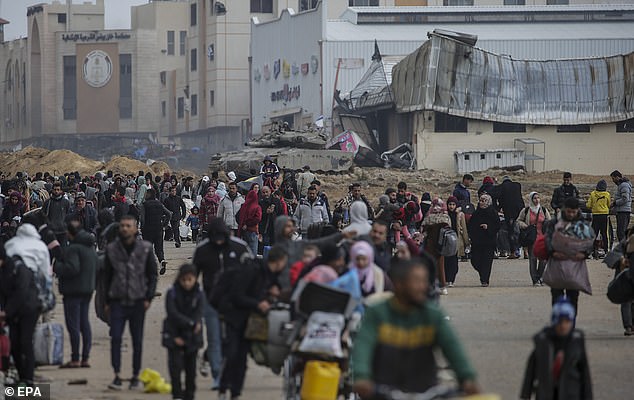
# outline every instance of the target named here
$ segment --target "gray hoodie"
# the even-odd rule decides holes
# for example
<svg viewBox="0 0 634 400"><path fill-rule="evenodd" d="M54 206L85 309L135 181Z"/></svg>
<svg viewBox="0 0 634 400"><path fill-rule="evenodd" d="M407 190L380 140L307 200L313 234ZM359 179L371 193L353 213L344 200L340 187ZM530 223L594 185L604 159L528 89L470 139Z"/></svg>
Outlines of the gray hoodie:
<svg viewBox="0 0 634 400"><path fill-rule="evenodd" d="M614 197L615 208L614 211L617 212L626 212L630 213L632 210L631 206L632 198L632 187L629 179L624 177L618 185L617 192Z"/></svg>

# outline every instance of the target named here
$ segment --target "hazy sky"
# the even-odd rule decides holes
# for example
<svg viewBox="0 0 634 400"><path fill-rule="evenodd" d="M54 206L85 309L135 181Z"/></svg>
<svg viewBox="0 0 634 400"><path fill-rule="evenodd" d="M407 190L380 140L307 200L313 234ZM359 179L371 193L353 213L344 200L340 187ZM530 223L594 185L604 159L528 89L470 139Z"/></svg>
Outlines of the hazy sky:
<svg viewBox="0 0 634 400"><path fill-rule="evenodd" d="M27 7L31 5L45 3L52 3L52 0L0 0L0 17L11 22L5 26L5 40L13 40L13 39L26 36L26 17ZM130 29L130 7L134 5L144 4L150 2L147 0L105 0L105 25L106 29ZM73 3L79 4L90 1L95 3L95 0L73 0ZM64 4L67 0L60 0Z"/></svg>

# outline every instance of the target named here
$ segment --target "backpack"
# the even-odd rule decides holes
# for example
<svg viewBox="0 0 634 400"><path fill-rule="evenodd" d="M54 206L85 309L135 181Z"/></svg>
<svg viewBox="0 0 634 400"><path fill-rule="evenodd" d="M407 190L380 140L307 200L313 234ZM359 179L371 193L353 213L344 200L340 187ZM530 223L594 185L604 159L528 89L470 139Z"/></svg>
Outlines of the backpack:
<svg viewBox="0 0 634 400"><path fill-rule="evenodd" d="M456 232L452 229L448 227L444 227L440 229L438 244L441 256L450 257L457 255L458 245L458 237Z"/></svg>
<svg viewBox="0 0 634 400"><path fill-rule="evenodd" d="M45 313L50 311L56 306L56 300L53 291L53 281L51 276L41 269L32 270L31 268L27 267L20 256L13 256L12 259L15 264L16 268L25 268L33 274L33 283L36 289L38 304L38 311L41 313Z"/></svg>

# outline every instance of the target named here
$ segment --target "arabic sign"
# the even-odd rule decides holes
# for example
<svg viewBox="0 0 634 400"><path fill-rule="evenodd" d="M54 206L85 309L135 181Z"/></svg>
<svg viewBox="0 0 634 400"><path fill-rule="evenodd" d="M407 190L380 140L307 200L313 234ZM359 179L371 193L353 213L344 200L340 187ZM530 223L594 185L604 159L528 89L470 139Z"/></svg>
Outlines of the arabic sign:
<svg viewBox="0 0 634 400"><path fill-rule="evenodd" d="M289 87L289 85L285 84L282 90L275 92L271 93L271 102L284 101L290 101L294 99L299 99L300 95L300 86L298 85L293 87Z"/></svg>
<svg viewBox="0 0 634 400"><path fill-rule="evenodd" d="M104 42L113 40L131 39L131 34L124 32L96 32L84 33L62 33L62 40L65 42L71 41L74 42L93 42L91 41L100 42Z"/></svg>

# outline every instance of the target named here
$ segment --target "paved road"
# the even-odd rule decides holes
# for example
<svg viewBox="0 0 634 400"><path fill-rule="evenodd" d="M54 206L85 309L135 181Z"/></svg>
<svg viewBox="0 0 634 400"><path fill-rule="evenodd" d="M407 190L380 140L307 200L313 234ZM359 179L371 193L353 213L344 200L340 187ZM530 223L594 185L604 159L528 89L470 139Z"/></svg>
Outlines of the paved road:
<svg viewBox="0 0 634 400"><path fill-rule="evenodd" d="M456 287L441 302L449 315L479 373L482 386L488 391L499 393L503 399L517 399L526 360L531 348L531 336L548 322L550 314L550 293L547 287L533 288L529 284L527 260L496 260L490 288L479 288L477 276L468 263L461 263ZM581 296L578 326L586 332L587 344L596 399L624 400L631 399L634 388L631 372L634 338L624 338L618 307L610 304L604 294L613 272L593 260L589 265L595 296ZM91 369L61 370L51 367L39 368L37 374L53 379L52 390L54 399L73 400L77 399L130 400L170 399L169 395L148 394L124 392L118 393L107 390L106 386L112 379L109 357L109 342L106 325L95 319L93 323L94 344ZM160 332L164 311L163 301L156 301L148 313L146 321L143 366L158 370L167 378L166 351L160 345ZM281 398L281 379L265 369L250 366L243 399L272 400ZM185 243L181 249L174 249L173 243L165 243L169 264L168 274L160 278L159 289L164 292L172 283L177 267L193 253L193 244ZM198 377L198 398L215 399L217 395L210 390L210 379ZM123 354L123 378L130 375L131 349ZM68 380L86 378L89 385L68 386ZM62 320L61 310L57 310L56 320ZM69 347L67 340L65 348L68 359ZM124 342L129 347L130 341L127 337Z"/></svg>

